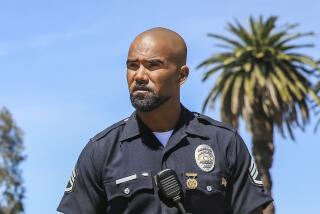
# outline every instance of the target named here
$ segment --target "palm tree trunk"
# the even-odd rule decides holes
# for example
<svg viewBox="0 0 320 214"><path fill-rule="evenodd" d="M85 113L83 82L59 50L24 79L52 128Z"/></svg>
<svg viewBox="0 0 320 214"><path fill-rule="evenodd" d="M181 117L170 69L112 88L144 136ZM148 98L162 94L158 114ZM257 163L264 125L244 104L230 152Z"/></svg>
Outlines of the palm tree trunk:
<svg viewBox="0 0 320 214"><path fill-rule="evenodd" d="M222 122L233 127L233 128L237 129L239 124L238 123L238 117L232 117L231 114L232 113L226 114L223 108L222 110L223 107L222 106L220 112L221 120Z"/></svg>
<svg viewBox="0 0 320 214"><path fill-rule="evenodd" d="M232 125L232 121L229 113L227 116L223 110L221 110L220 113L221 121L226 124L231 125Z"/></svg>
<svg viewBox="0 0 320 214"><path fill-rule="evenodd" d="M256 163L260 172L261 177L265 188L271 196L272 186L272 181L270 173L270 169L272 166L274 149L273 138L273 123L270 119L266 119L266 118L260 115L256 115L252 120L251 127L252 135L253 155ZM264 211L265 214L275 214L275 209L272 203Z"/></svg>

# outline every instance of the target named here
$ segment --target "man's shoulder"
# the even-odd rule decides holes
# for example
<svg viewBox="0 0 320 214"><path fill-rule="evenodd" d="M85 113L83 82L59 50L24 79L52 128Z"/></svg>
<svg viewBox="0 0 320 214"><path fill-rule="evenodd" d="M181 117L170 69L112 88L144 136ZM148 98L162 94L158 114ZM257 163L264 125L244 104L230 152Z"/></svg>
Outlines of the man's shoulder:
<svg viewBox="0 0 320 214"><path fill-rule="evenodd" d="M91 142L94 142L99 140L103 138L112 133L112 132L123 128L123 127L126 123L128 119L129 118L124 118L126 119L123 119L115 123L110 126L99 132L90 139Z"/></svg>
<svg viewBox="0 0 320 214"><path fill-rule="evenodd" d="M214 119L204 114L203 114L196 112L192 112L195 116L199 122L200 123L202 124L211 126L222 130L222 131L226 130L225 131L234 133L238 132L236 131L238 130L229 125Z"/></svg>
<svg viewBox="0 0 320 214"><path fill-rule="evenodd" d="M82 151L79 160L78 164L82 166L91 167L90 163L87 161L89 156L93 164L95 169L98 170L102 170L105 159L110 153L111 152L115 152L110 149L110 148L118 142L119 136L121 134L123 127L126 123L127 119L123 119L106 128L98 133L93 137L91 138Z"/></svg>

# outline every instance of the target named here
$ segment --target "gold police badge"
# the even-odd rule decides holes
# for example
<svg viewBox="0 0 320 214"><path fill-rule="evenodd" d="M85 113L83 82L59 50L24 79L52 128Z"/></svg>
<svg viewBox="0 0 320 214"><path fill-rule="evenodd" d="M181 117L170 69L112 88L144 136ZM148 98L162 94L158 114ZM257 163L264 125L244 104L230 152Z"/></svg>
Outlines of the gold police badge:
<svg viewBox="0 0 320 214"><path fill-rule="evenodd" d="M204 144L202 144L198 146L195 151L195 159L197 164L200 169L206 172L209 172L213 170L215 163L215 157L213 149L208 145Z"/></svg>

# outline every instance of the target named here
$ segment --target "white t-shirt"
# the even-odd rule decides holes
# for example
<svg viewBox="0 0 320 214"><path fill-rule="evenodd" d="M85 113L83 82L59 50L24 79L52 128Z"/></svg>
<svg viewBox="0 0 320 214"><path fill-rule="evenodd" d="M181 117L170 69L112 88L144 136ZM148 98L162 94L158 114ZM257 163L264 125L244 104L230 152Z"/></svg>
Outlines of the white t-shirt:
<svg viewBox="0 0 320 214"><path fill-rule="evenodd" d="M170 131L162 132L153 132L153 133L164 147L167 145L169 139L173 132L173 130L168 130Z"/></svg>

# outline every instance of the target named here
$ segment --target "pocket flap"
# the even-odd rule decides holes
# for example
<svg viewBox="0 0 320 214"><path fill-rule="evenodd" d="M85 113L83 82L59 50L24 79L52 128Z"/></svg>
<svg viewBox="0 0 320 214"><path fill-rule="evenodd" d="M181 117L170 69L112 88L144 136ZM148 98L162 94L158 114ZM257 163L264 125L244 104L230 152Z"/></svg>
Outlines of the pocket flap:
<svg viewBox="0 0 320 214"><path fill-rule="evenodd" d="M152 191L153 189L153 185L152 178L150 173L137 173L139 174L134 174L136 175L134 179L126 180L124 178L124 181L122 180L123 178L120 178L111 182L105 182L105 188L107 195L108 200L111 200L117 197L130 197L134 194L140 191L147 190ZM122 183L117 182L115 182L120 180L123 181ZM129 177L133 175L128 176Z"/></svg>
<svg viewBox="0 0 320 214"><path fill-rule="evenodd" d="M209 195L219 193L225 195L227 185L227 181L226 178L220 175L214 175L202 174L198 174L196 178L194 178L196 181L197 183L196 188L194 184L193 185L193 186L188 185L188 179L191 179L186 176L184 176L185 184L185 189L188 191L198 190L204 193Z"/></svg>

